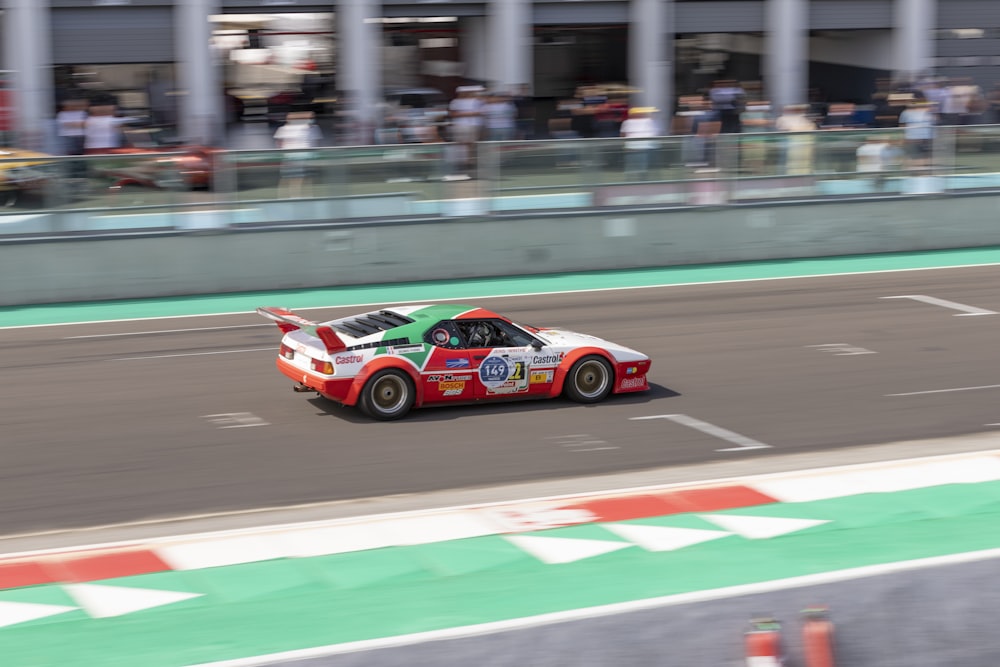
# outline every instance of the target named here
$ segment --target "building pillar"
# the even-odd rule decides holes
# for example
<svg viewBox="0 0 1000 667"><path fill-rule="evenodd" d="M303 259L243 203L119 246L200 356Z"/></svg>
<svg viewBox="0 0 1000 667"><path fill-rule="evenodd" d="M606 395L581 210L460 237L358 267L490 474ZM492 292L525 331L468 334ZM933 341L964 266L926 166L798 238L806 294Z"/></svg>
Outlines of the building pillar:
<svg viewBox="0 0 1000 667"><path fill-rule="evenodd" d="M931 71L934 54L934 40L933 31L936 25L937 0L894 0L894 20L893 41L895 62L893 69L897 79L912 80Z"/></svg>
<svg viewBox="0 0 1000 667"><path fill-rule="evenodd" d="M766 0L765 13L765 89L774 110L778 114L784 106L791 104L804 104L808 102L808 0Z"/></svg>
<svg viewBox="0 0 1000 667"><path fill-rule="evenodd" d="M347 139L348 143L363 144L372 142L372 132L382 125L382 83L381 78L382 56L382 24L376 21L381 15L381 6L378 0L338 0L336 7L336 26L338 55L337 86L347 97L347 110L355 120L353 131Z"/></svg>
<svg viewBox="0 0 1000 667"><path fill-rule="evenodd" d="M632 0L630 4L629 51L629 75L630 85L638 90L630 102L634 106L650 106L659 109L654 117L659 125L661 133L666 134L669 128L669 119L672 113L673 79L673 35L674 31L673 0Z"/></svg>
<svg viewBox="0 0 1000 667"><path fill-rule="evenodd" d="M493 47L494 35L489 32L486 17L470 16L460 18L458 22L459 34L459 58L462 65L461 72L458 76L462 78L492 82L494 69L490 62L490 58L493 54Z"/></svg>
<svg viewBox="0 0 1000 667"><path fill-rule="evenodd" d="M3 43L4 69L8 71L5 96L0 103L7 107L0 110L7 120L5 131L10 133L5 139L7 143L22 148L42 151L51 150L54 142L53 118L55 113L54 85L52 63L50 12L48 0L3 0Z"/></svg>
<svg viewBox="0 0 1000 667"><path fill-rule="evenodd" d="M488 61L490 65L489 78L490 86L513 93L520 89L520 85L532 85L533 21L531 0L491 0L489 7L490 15L489 33L490 32Z"/></svg>
<svg viewBox="0 0 1000 667"><path fill-rule="evenodd" d="M212 28L210 16L218 12L215 0L176 0L174 20L177 90L179 94L177 123L179 137L188 142L209 145L218 144L224 140L223 97L216 58L212 46Z"/></svg>

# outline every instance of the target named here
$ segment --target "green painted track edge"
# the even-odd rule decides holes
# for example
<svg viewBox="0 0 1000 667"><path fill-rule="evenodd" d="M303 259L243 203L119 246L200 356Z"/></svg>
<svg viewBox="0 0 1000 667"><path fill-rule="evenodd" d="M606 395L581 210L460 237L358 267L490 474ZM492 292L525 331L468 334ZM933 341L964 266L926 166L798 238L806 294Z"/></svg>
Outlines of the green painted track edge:
<svg viewBox="0 0 1000 667"><path fill-rule="evenodd" d="M0 307L0 328L91 322L179 317L251 312L259 306L270 305L301 309L485 298L503 296L683 285L702 283L744 281L992 265L1000 264L1000 246L993 247L878 254L689 265L637 269L539 274L508 277L473 278L283 290L31 305Z"/></svg>

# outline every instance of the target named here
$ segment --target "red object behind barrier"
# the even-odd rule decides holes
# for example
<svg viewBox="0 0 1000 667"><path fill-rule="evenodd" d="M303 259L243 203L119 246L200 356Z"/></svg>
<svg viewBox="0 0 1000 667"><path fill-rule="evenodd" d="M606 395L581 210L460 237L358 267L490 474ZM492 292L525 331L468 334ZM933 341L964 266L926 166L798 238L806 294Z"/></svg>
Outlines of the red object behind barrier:
<svg viewBox="0 0 1000 667"><path fill-rule="evenodd" d="M833 636L834 628L833 623L829 620L826 608L816 608L803 610L804 621L802 632L803 649L806 667L835 667L833 647Z"/></svg>
<svg viewBox="0 0 1000 667"><path fill-rule="evenodd" d="M751 628L745 635L745 654L747 667L779 667L784 664L784 654L780 623L770 617L751 620Z"/></svg>

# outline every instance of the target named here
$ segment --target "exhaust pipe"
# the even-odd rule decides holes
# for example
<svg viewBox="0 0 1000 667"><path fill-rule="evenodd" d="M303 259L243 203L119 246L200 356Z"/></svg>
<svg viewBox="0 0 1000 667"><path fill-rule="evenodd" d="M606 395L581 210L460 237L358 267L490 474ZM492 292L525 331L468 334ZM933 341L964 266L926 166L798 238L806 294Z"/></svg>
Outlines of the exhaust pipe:
<svg viewBox="0 0 1000 667"><path fill-rule="evenodd" d="M293 385L293 392L299 393L316 392L316 390L301 383L296 383L298 384Z"/></svg>

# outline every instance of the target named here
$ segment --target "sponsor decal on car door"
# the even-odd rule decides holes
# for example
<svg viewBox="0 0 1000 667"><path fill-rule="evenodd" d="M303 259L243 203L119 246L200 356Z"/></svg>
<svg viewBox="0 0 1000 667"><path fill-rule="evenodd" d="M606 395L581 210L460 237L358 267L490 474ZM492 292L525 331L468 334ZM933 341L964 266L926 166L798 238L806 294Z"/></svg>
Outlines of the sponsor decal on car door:
<svg viewBox="0 0 1000 667"><path fill-rule="evenodd" d="M474 372L468 351L464 350L435 348L422 372L425 401L445 401L471 399L476 395L475 389Z"/></svg>

